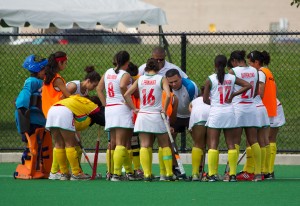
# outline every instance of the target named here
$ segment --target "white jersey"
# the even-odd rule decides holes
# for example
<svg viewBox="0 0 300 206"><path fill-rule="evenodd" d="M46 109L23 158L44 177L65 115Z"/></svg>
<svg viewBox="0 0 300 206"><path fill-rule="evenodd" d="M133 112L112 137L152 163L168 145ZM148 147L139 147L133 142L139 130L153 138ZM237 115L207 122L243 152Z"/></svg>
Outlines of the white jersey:
<svg viewBox="0 0 300 206"><path fill-rule="evenodd" d="M173 90L174 96L175 94L178 98L178 104L177 113L177 117L182 118L186 118L190 117L189 106L190 102L194 99L198 97L198 89L196 84L191 80L186 78L182 78L182 86L177 90Z"/></svg>
<svg viewBox="0 0 300 206"><path fill-rule="evenodd" d="M79 80L75 80L73 81L67 82L66 86L68 86L68 84L73 83L76 85L76 91L72 94L76 95L74 94L79 94L81 96L87 96L88 94L88 90L87 90L83 93L81 92L80 85L80 81Z"/></svg>
<svg viewBox="0 0 300 206"><path fill-rule="evenodd" d="M177 66L165 60L165 64L164 67L159 70L157 74L164 76L165 76L166 72L171 69L177 69L179 72L180 76L184 78L188 78L188 76ZM138 69L139 71L139 75L141 75L145 74L145 70L146 64L141 65Z"/></svg>
<svg viewBox="0 0 300 206"><path fill-rule="evenodd" d="M104 80L106 92L106 103L107 105L118 104L124 104L125 102L124 98L121 92L120 85L121 78L122 78L125 73L127 73L127 72L123 70L119 70L119 72L120 73L116 74L113 68L111 68L107 70L104 76Z"/></svg>
<svg viewBox="0 0 300 206"><path fill-rule="evenodd" d="M258 73L256 69L252 67L248 66L250 67L238 67L232 68L233 71L235 76L246 81L251 84L252 88L248 90L240 95L234 97L233 99L233 103L247 103L251 102L252 103L253 101L255 90L257 84L258 78ZM234 92L235 92L241 89L241 86L237 85L235 85Z"/></svg>
<svg viewBox="0 0 300 206"><path fill-rule="evenodd" d="M141 76L140 76L138 80L138 84L140 100L140 112L160 112L162 109L162 82L163 76L157 74L155 75L150 75L146 74Z"/></svg>
<svg viewBox="0 0 300 206"><path fill-rule="evenodd" d="M211 102L211 106L214 107L214 106L221 107L228 106L228 104L224 102L230 97L230 96L233 92L236 78L234 75L230 74L225 74L224 79L222 86L219 82L217 78L217 74L212 74L214 75L210 75L209 78L211 82L210 98Z"/></svg>

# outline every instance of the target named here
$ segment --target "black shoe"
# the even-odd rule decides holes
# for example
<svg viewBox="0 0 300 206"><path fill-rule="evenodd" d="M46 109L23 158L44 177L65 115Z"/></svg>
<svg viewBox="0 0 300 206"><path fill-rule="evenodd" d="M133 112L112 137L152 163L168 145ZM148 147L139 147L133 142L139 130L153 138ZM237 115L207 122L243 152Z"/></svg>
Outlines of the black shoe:
<svg viewBox="0 0 300 206"><path fill-rule="evenodd" d="M151 182L152 180L151 176L147 177L144 177L143 181L144 179L144 182Z"/></svg>
<svg viewBox="0 0 300 206"><path fill-rule="evenodd" d="M217 175L213 175L211 176L207 176L208 181L210 182L214 182L219 181L219 177L218 179Z"/></svg>
<svg viewBox="0 0 300 206"><path fill-rule="evenodd" d="M275 176L273 171L272 173L264 174L264 179L269 180L275 179Z"/></svg>
<svg viewBox="0 0 300 206"><path fill-rule="evenodd" d="M230 175L229 180L229 182L237 182L236 175Z"/></svg>

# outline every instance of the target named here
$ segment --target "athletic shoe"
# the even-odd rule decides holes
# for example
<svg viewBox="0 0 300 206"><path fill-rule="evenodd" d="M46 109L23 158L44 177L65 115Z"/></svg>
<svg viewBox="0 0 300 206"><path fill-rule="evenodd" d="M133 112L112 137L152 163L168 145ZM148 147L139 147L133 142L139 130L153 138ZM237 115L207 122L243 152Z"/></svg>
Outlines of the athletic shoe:
<svg viewBox="0 0 300 206"><path fill-rule="evenodd" d="M59 172L55 173L52 173L50 172L48 179L53 180L60 180L61 179L61 175L63 175Z"/></svg>
<svg viewBox="0 0 300 206"><path fill-rule="evenodd" d="M272 173L264 174L264 179L268 180L272 180L275 179L275 176L273 171Z"/></svg>
<svg viewBox="0 0 300 206"><path fill-rule="evenodd" d="M166 181L166 176L164 175L160 175L159 181Z"/></svg>
<svg viewBox="0 0 300 206"><path fill-rule="evenodd" d="M134 170L134 174L137 179L140 180L144 178L144 174L142 170L138 169L139 170Z"/></svg>
<svg viewBox="0 0 300 206"><path fill-rule="evenodd" d="M236 175L230 175L229 178L229 182L237 182Z"/></svg>
<svg viewBox="0 0 300 206"><path fill-rule="evenodd" d="M63 174L62 172L60 179L60 180L65 181L66 180L70 180L70 174Z"/></svg>
<svg viewBox="0 0 300 206"><path fill-rule="evenodd" d="M178 181L179 180L177 176L176 175L172 175L170 176L166 176L166 180L164 181Z"/></svg>
<svg viewBox="0 0 300 206"><path fill-rule="evenodd" d="M254 178L254 174L249 173L245 171L244 171L242 172L241 172L236 176L238 181L252 181Z"/></svg>
<svg viewBox="0 0 300 206"><path fill-rule="evenodd" d="M126 173L125 176L127 180L132 181L134 181L138 179L133 175L135 174L130 173Z"/></svg>
<svg viewBox="0 0 300 206"><path fill-rule="evenodd" d="M228 182L230 180L230 176L228 172L224 174L223 180L224 182Z"/></svg>
<svg viewBox="0 0 300 206"><path fill-rule="evenodd" d="M253 179L252 181L256 182L261 181L265 180L263 179L263 175L261 174L256 174Z"/></svg>
<svg viewBox="0 0 300 206"><path fill-rule="evenodd" d="M151 182L152 180L151 176L147 177L144 176L144 180L143 178L144 182Z"/></svg>
<svg viewBox="0 0 300 206"><path fill-rule="evenodd" d="M106 180L110 180L112 176L112 174L108 172L106 172Z"/></svg>
<svg viewBox="0 0 300 206"><path fill-rule="evenodd" d="M192 176L191 181L200 181L199 175L195 174L193 175Z"/></svg>
<svg viewBox="0 0 300 206"><path fill-rule="evenodd" d="M214 182L219 181L219 179L217 175L210 175L212 176L207 176L208 182Z"/></svg>
<svg viewBox="0 0 300 206"><path fill-rule="evenodd" d="M110 180L114 182L116 182L121 181L121 177L119 175L113 174L113 175Z"/></svg>
<svg viewBox="0 0 300 206"><path fill-rule="evenodd" d="M92 177L90 175L86 174L85 174L81 172L82 173L78 173L77 175L72 174L70 180L73 180L71 181L76 180L88 180Z"/></svg>
<svg viewBox="0 0 300 206"><path fill-rule="evenodd" d="M173 169L173 173L178 179L182 179L182 176L180 171L178 167L174 167Z"/></svg>

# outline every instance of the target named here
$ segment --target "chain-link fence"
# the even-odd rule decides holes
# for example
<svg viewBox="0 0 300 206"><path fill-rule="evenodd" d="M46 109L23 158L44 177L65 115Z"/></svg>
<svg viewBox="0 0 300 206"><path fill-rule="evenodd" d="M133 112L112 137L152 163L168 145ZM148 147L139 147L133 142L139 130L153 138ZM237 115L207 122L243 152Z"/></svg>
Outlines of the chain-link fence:
<svg viewBox="0 0 300 206"><path fill-rule="evenodd" d="M264 33L257 32L253 33L170 33L160 34L156 33L138 34L95 33L57 34L0 34L0 68L1 72L0 87L1 104L0 115L0 151L17 151L25 147L16 129L14 117L14 101L21 89L25 80L30 74L21 66L26 56L30 54L36 54L45 57L59 50L65 51L68 55L68 67L61 74L67 81L83 79L85 75L84 68L89 65L94 65L101 75L112 66L113 55L120 50L127 50L131 56L131 61L138 65L143 64L151 55L152 50L155 46L164 45L167 52L167 60L181 67L194 82L199 86L203 85L206 79L214 70L214 57L219 54L229 55L233 50L244 50L248 53L253 50L268 51L271 56L270 68L274 74L278 89L278 97L284 108L287 123L280 130L278 136L278 149L282 152L300 152L300 141L298 134L300 127L300 99L297 90L299 88L300 72L300 32L284 33ZM93 150L96 142L98 126L93 126L82 133L83 145L88 149ZM177 138L177 143L183 152L191 150L192 142L189 132ZM107 136L101 127L101 135L100 147L103 151L106 147ZM226 148L223 137L221 137L220 146L221 150ZM241 149L246 145L243 141Z"/></svg>

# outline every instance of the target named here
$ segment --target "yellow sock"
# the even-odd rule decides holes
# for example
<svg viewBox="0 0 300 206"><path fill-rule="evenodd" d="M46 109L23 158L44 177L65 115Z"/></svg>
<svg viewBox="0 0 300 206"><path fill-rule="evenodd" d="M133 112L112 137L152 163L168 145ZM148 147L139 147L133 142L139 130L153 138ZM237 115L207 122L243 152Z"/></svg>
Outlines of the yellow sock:
<svg viewBox="0 0 300 206"><path fill-rule="evenodd" d="M58 166L60 169L61 173L66 174L70 173L69 172L68 166L67 165L67 161L66 150L64 149L59 149L55 148L56 151L55 152L57 164L60 166Z"/></svg>
<svg viewBox="0 0 300 206"><path fill-rule="evenodd" d="M141 147L140 152L140 160L144 173L144 177L150 177L151 175L150 167L149 166L150 158L149 153L147 148L143 147Z"/></svg>
<svg viewBox="0 0 300 206"><path fill-rule="evenodd" d="M261 151L260 147L258 143L254 143L256 144L251 145L251 148L253 153L254 165L255 165L254 168L254 174L261 174Z"/></svg>
<svg viewBox="0 0 300 206"><path fill-rule="evenodd" d="M208 151L208 168L209 176L215 175L219 172L215 169L219 167L215 165L219 164L218 163L218 158L219 154L218 150L210 149Z"/></svg>
<svg viewBox="0 0 300 206"><path fill-rule="evenodd" d="M276 143L270 143L270 159L269 172L272 173L274 172L274 167L275 161L277 150L277 148Z"/></svg>
<svg viewBox="0 0 300 206"><path fill-rule="evenodd" d="M82 150L80 147L81 146L76 146L75 149L77 152L79 164L80 165L83 151Z"/></svg>
<svg viewBox="0 0 300 206"><path fill-rule="evenodd" d="M122 166L124 163L125 157L127 156L128 158L128 154L125 147L120 145L117 145L115 149L113 157L114 165L114 171L113 173L117 175L121 175L122 171Z"/></svg>
<svg viewBox="0 0 300 206"><path fill-rule="evenodd" d="M268 170L268 168L266 168L266 147L261 147L261 173L266 174Z"/></svg>
<svg viewBox="0 0 300 206"><path fill-rule="evenodd" d="M133 174L132 161L132 159L130 157L130 153L125 147L126 152L123 165L126 173L128 174L129 173Z"/></svg>
<svg viewBox="0 0 300 206"><path fill-rule="evenodd" d="M251 174L255 173L254 172L254 164L253 153L251 147L247 147L246 150L246 161L244 166L243 171L245 171Z"/></svg>
<svg viewBox="0 0 300 206"><path fill-rule="evenodd" d="M134 169L135 170L141 169L140 168L140 150L138 147L137 149L133 149L132 152L132 158Z"/></svg>
<svg viewBox="0 0 300 206"><path fill-rule="evenodd" d="M231 149L233 150L228 150L228 159L230 170L229 174L232 175L236 175L237 163L238 158L237 154L237 150L235 149Z"/></svg>
<svg viewBox="0 0 300 206"><path fill-rule="evenodd" d="M132 149L127 149L129 159L132 163L133 153Z"/></svg>
<svg viewBox="0 0 300 206"><path fill-rule="evenodd" d="M270 145L268 145L264 148L266 148L266 158L265 163L266 173L271 173L270 170L270 160L271 154Z"/></svg>
<svg viewBox="0 0 300 206"><path fill-rule="evenodd" d="M152 164L153 158L152 147L148 147L148 149L147 147L150 159L149 164L150 172L152 175Z"/></svg>
<svg viewBox="0 0 300 206"><path fill-rule="evenodd" d="M192 150L192 175L199 175L199 169L201 162L203 154L203 150L199 148L195 147L193 147Z"/></svg>
<svg viewBox="0 0 300 206"><path fill-rule="evenodd" d="M77 150L76 152L75 147L69 147L65 149L67 158L71 168L72 174L77 175L81 172L81 170L79 166L78 157Z"/></svg>
<svg viewBox="0 0 300 206"><path fill-rule="evenodd" d="M115 170L113 169L114 167L113 168L114 163L113 160L114 150L111 150L110 158L109 155L109 149L107 149L106 154L106 158L107 168L107 172L111 173ZM111 168L109 168L109 157L111 161L110 164Z"/></svg>
<svg viewBox="0 0 300 206"><path fill-rule="evenodd" d="M55 148L53 148L53 157L51 169L51 173L55 174L56 173L60 170L60 168L57 160L56 153L57 149Z"/></svg>
<svg viewBox="0 0 300 206"><path fill-rule="evenodd" d="M163 160L166 170L166 175L169 176L173 176L172 163L172 152L170 147L165 147L163 148L162 149L163 156Z"/></svg>
<svg viewBox="0 0 300 206"><path fill-rule="evenodd" d="M235 148L237 152L237 158L239 158L240 150L240 146L237 144L235 144Z"/></svg>
<svg viewBox="0 0 300 206"><path fill-rule="evenodd" d="M166 169L163 158L163 148L161 147L159 147L158 154L159 163L160 171L160 175L162 176L166 176Z"/></svg>
<svg viewBox="0 0 300 206"><path fill-rule="evenodd" d="M219 159L219 150L217 150L217 162L214 169L216 172L217 175L218 173Z"/></svg>

